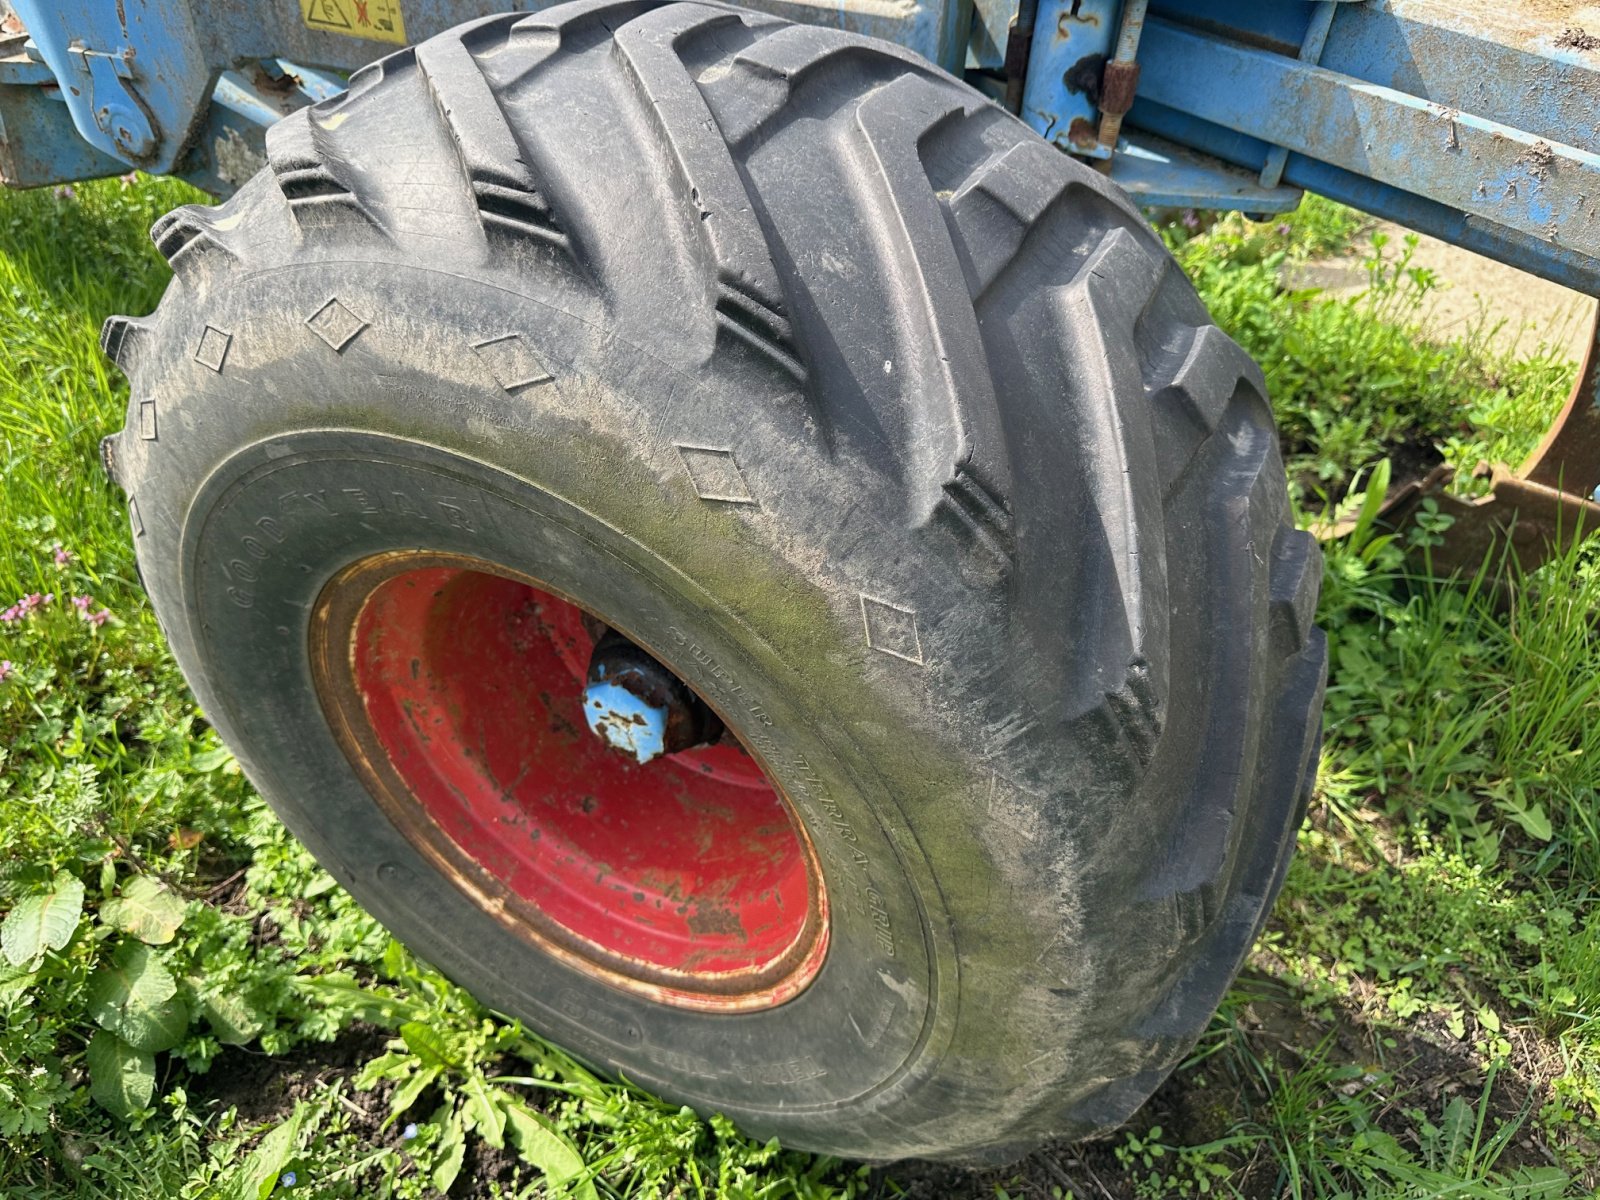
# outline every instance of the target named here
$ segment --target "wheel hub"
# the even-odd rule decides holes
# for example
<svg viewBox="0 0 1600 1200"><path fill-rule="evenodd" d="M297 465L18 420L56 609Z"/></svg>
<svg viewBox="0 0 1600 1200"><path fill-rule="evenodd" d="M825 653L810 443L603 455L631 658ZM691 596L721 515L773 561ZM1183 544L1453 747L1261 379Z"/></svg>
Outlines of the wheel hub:
<svg viewBox="0 0 1600 1200"><path fill-rule="evenodd" d="M607 630L595 644L588 667L583 707L589 728L614 750L630 755L642 765L661 755L678 753L716 741L725 731L721 721L680 679L641 648L615 630Z"/></svg>
<svg viewBox="0 0 1600 1200"><path fill-rule="evenodd" d="M701 698L654 654L539 582L474 559L412 552L382 555L355 564L326 586L313 615L318 692L350 759L394 825L441 871L494 918L589 975L682 1007L716 1010L768 1008L799 993L819 971L827 943L827 902L809 838L780 788Z"/></svg>

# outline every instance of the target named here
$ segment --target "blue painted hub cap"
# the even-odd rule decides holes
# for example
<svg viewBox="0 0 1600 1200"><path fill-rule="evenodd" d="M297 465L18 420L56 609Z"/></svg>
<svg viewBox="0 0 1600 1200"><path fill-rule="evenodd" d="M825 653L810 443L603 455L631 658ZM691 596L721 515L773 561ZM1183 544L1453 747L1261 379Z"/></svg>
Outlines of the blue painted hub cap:
<svg viewBox="0 0 1600 1200"><path fill-rule="evenodd" d="M584 710L589 728L615 749L630 754L643 764L665 752L669 710L667 704L653 705L618 684L602 678L599 682L591 681L585 689ZM603 677L606 669L602 663L597 669Z"/></svg>
<svg viewBox="0 0 1600 1200"><path fill-rule="evenodd" d="M588 727L610 747L644 764L658 757L716 741L723 733L722 723L682 680L641 648L613 629L607 631L596 642L588 667L583 707Z"/></svg>

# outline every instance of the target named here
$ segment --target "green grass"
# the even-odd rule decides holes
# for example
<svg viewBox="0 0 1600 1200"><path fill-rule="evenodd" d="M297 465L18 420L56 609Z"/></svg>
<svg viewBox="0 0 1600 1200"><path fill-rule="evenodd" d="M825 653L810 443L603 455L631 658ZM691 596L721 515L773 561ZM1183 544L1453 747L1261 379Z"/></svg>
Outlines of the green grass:
<svg viewBox="0 0 1600 1200"><path fill-rule="evenodd" d="M1525 360L1484 353L1486 326L1468 338L1440 344L1421 334L1422 319L1439 279L1415 260L1412 238L1391 255L1386 234L1362 234L1362 224L1351 211L1314 197L1277 224L1257 224L1230 215L1198 235L1177 221L1166 230L1169 244L1204 296L1216 321L1263 365L1284 442L1291 481L1307 506L1341 497L1359 468L1387 455L1427 444L1466 474L1482 459L1519 463L1532 449L1570 389L1572 366L1543 348ZM1289 286L1298 263L1358 247L1370 286L1357 296L1330 301L1314 289Z"/></svg>
<svg viewBox="0 0 1600 1200"><path fill-rule="evenodd" d="M193 197L178 184L111 182L0 199L0 605L38 593L31 613L0 625L0 908L6 911L0 987L0 1196L210 1197L491 1195L840 1200L850 1197L1546 1197L1590 1194L1600 1182L1600 663L1600 559L1580 548L1512 589L1437 584L1413 569L1440 523L1427 521L1408 547L1366 524L1329 549L1321 616L1332 646L1327 738L1317 796L1281 901L1246 970L1190 1059L1121 1135L969 1178L865 1169L780 1150L591 1072L413 960L331 882L257 800L189 697L135 581L119 497L93 466L98 438L121 424L126 389L95 346L104 316L153 308L168 275L143 233L158 214ZM1468 344L1433 345L1418 330L1433 279L1410 263L1372 265L1367 295L1337 302L1285 286L1291 265L1361 241L1360 218L1315 200L1277 224L1174 222L1167 236L1223 324L1262 360L1272 384L1303 511L1381 491L1385 456L1427 443L1456 465L1523 455L1570 384L1572 366L1547 355L1505 361Z"/></svg>

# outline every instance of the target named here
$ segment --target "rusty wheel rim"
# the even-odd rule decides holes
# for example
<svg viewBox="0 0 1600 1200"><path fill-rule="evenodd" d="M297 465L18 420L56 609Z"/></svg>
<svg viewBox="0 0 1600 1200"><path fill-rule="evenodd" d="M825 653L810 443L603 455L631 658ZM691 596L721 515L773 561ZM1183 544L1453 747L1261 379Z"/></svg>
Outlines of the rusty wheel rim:
<svg viewBox="0 0 1600 1200"><path fill-rule="evenodd" d="M398 552L361 559L326 584L312 612L312 668L319 700L349 761L394 827L447 879L497 923L590 977L676 1008L731 1012L775 1007L801 993L821 969L828 941L827 899L813 845L791 804L760 758L732 737L640 764L610 750L584 726L583 681L599 623L620 628L537 579L475 558L430 552Z"/></svg>

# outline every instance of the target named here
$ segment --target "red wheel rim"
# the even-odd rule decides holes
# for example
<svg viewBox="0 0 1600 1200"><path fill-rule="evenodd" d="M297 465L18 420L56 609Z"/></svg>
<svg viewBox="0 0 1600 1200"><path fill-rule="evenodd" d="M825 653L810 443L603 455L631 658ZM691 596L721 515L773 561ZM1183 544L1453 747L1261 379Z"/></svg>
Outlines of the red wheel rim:
<svg viewBox="0 0 1600 1200"><path fill-rule="evenodd" d="M827 939L826 901L810 840L786 798L756 757L728 739L640 764L610 749L586 727L581 703L596 619L545 584L481 561L428 553L403 553L367 558L344 571L323 590L313 617L313 660L319 696L346 753L393 824L461 890L503 925L590 975L668 1004L705 1010L744 1011L778 1005L803 990L823 963Z"/></svg>

